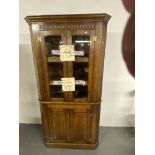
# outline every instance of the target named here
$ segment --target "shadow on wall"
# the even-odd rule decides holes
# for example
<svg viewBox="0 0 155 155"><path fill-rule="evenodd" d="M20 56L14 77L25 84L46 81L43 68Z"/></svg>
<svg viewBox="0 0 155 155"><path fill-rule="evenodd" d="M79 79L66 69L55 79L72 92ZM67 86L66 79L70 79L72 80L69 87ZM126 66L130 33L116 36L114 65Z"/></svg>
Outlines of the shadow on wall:
<svg viewBox="0 0 155 155"><path fill-rule="evenodd" d="M134 109L134 95L133 84L132 82L124 81L104 81L103 96L103 102L101 106L101 112L100 125L103 126L111 126L116 127L120 126L120 127L124 126L125 127L134 127L135 125L134 116L135 118Z"/></svg>
<svg viewBox="0 0 155 155"><path fill-rule="evenodd" d="M127 97L130 98L130 102L127 104L130 104L131 113L127 115L127 118L129 126L135 127L135 103L134 105L135 101L134 103L135 95L135 90L132 90L128 92Z"/></svg>

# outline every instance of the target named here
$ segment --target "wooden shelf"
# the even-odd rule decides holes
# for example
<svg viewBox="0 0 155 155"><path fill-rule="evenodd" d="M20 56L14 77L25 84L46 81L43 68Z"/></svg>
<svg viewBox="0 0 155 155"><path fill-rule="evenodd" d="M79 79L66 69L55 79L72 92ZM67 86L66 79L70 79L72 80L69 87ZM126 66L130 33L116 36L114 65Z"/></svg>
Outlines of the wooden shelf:
<svg viewBox="0 0 155 155"><path fill-rule="evenodd" d="M57 56L53 56L51 57L47 57L47 62L61 62L60 59L61 58Z"/></svg>
<svg viewBox="0 0 155 155"><path fill-rule="evenodd" d="M88 57L75 57L75 62L88 62Z"/></svg>
<svg viewBox="0 0 155 155"><path fill-rule="evenodd" d="M63 62L61 61L60 61L60 57L58 56L53 56L51 57L47 57L47 62L52 62L50 63L55 62ZM75 61L72 62L88 62L88 57L75 57Z"/></svg>

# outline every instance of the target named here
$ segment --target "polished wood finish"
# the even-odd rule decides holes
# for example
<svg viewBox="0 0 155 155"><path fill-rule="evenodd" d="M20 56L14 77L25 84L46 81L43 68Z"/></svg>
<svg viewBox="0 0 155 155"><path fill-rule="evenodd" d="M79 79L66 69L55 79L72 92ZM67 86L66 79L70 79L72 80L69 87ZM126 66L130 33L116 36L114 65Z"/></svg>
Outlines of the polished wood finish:
<svg viewBox="0 0 155 155"><path fill-rule="evenodd" d="M106 14L78 14L76 15L72 14L70 15L55 15L33 16L28 16L24 19L28 22L30 30L34 61L36 74L40 105L42 121L44 132L44 136L45 144L49 147L77 148L84 149L92 149L96 148L98 144L99 124L101 100L102 86L102 80L104 64L105 47L106 41L107 24L110 18L110 16ZM47 56L46 54L45 41L44 43L45 36L60 36L64 45L72 45L72 36L83 35L85 34L90 37L89 48L89 55L80 56L75 57L75 62L61 62L58 56ZM53 84L54 79L50 79L49 80L49 76L55 79L55 75L58 74L62 77L74 77L74 75L79 73L82 66L88 71L84 71L89 75L82 79L81 80L85 81L85 85L80 87L77 92L63 92L61 90L59 96L51 96L51 91L56 89ZM80 97L76 94L83 90ZM76 69L79 65L79 69L77 72ZM58 68L53 67L55 62L55 66Z"/></svg>
<svg viewBox="0 0 155 155"><path fill-rule="evenodd" d="M88 62L88 57L76 57L75 60L75 62ZM49 62L61 62L59 57L48 57L47 60Z"/></svg>

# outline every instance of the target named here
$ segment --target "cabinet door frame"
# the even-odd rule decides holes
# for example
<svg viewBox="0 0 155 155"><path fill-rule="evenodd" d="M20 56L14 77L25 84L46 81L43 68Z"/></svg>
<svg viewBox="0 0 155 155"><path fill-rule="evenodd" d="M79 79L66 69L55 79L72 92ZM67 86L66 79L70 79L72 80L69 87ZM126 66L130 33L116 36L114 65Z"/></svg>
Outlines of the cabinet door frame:
<svg viewBox="0 0 155 155"><path fill-rule="evenodd" d="M82 98L74 98L73 96L73 92L69 92L69 101L78 102L91 102L92 100L92 91L93 85L92 87L93 78L93 74L94 58L95 45L93 39L93 38L95 35L95 30L89 30L85 29L81 30L77 29L79 30L67 30L67 43L68 45L72 45L72 36L75 35L89 35L90 37L90 46L88 62L89 69L88 72L88 97ZM73 77L73 63L75 62L68 62L68 75L69 77ZM75 60L76 62L76 59Z"/></svg>
<svg viewBox="0 0 155 155"><path fill-rule="evenodd" d="M46 85L45 91L46 95L46 100L51 101L57 101L55 102L61 101L59 102L64 101L68 101L68 92L64 92L64 98L59 98L51 97L50 95L49 82L48 73L47 66L46 51L45 46L44 37L50 35L56 36L57 35L62 37L63 44L65 45L66 43L66 31L64 30L51 30L49 31L39 31L39 35L41 38L41 42L40 46L41 50L41 54L43 63L43 67L42 65L44 72L44 77ZM68 75L68 67L67 62L62 62L60 61L58 62L63 64L63 73L64 77L67 77Z"/></svg>

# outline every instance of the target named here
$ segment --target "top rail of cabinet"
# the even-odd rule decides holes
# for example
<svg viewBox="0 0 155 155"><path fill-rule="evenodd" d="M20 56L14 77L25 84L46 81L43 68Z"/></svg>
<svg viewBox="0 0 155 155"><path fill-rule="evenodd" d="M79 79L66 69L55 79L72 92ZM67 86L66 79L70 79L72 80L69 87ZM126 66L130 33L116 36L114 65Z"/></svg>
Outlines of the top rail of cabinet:
<svg viewBox="0 0 155 155"><path fill-rule="evenodd" d="M105 13L98 13L94 14L72 14L56 15L41 15L29 16L25 17L25 19L29 24L33 23L42 22L88 22L101 21L106 23L110 20L111 16Z"/></svg>

